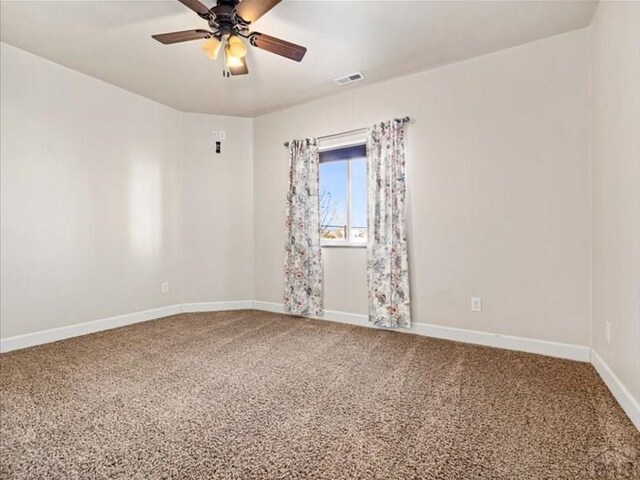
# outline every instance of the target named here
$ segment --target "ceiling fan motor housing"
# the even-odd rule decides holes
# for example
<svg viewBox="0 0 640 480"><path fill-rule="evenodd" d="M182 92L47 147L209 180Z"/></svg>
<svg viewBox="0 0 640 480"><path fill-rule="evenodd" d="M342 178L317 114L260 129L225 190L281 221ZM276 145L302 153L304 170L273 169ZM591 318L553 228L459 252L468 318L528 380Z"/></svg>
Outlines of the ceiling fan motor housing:
<svg viewBox="0 0 640 480"><path fill-rule="evenodd" d="M244 27L249 23L237 15L236 11L236 7L239 2L238 0L219 0L217 5L210 10L211 16L208 23L213 30L219 29L223 35L231 33Z"/></svg>

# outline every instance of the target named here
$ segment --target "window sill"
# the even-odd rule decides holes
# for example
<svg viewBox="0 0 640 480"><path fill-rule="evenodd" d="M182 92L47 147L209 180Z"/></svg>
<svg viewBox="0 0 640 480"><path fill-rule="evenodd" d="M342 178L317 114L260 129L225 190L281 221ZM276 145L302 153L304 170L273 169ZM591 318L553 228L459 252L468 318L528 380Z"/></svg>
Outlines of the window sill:
<svg viewBox="0 0 640 480"><path fill-rule="evenodd" d="M342 248L353 249L351 248L360 249L366 249L368 245L364 244L321 244L321 248Z"/></svg>

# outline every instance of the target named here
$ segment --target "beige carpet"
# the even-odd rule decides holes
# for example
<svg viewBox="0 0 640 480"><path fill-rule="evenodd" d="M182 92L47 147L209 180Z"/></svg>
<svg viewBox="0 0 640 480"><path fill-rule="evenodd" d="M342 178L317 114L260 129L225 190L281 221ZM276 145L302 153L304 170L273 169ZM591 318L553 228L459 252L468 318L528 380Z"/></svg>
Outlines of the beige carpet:
<svg viewBox="0 0 640 480"><path fill-rule="evenodd" d="M640 478L640 436L589 364L389 332L252 311L186 314L1 355L1 439L0 478L5 479L274 479L543 479Z"/></svg>

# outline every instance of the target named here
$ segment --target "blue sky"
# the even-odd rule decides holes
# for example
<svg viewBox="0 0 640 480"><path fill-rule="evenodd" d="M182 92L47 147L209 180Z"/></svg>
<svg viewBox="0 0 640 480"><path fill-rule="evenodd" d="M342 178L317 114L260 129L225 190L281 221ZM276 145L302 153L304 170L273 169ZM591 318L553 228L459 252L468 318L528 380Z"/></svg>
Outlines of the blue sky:
<svg viewBox="0 0 640 480"><path fill-rule="evenodd" d="M326 191L330 193L332 203L335 207L336 215L332 222L338 225L346 224L347 180L347 160L341 161L324 162L320 164L320 192ZM366 158L360 158L351 160L352 197L351 214L353 227L366 227L367 223L367 171Z"/></svg>

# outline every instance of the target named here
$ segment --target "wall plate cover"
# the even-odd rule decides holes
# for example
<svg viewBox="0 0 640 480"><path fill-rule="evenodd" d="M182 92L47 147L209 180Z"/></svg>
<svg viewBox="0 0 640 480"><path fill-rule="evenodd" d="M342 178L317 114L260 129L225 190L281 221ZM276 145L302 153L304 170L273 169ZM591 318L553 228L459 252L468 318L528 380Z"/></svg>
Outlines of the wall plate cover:
<svg viewBox="0 0 640 480"><path fill-rule="evenodd" d="M472 297L471 300L471 311L474 312L481 312L482 310L482 299L479 297Z"/></svg>

